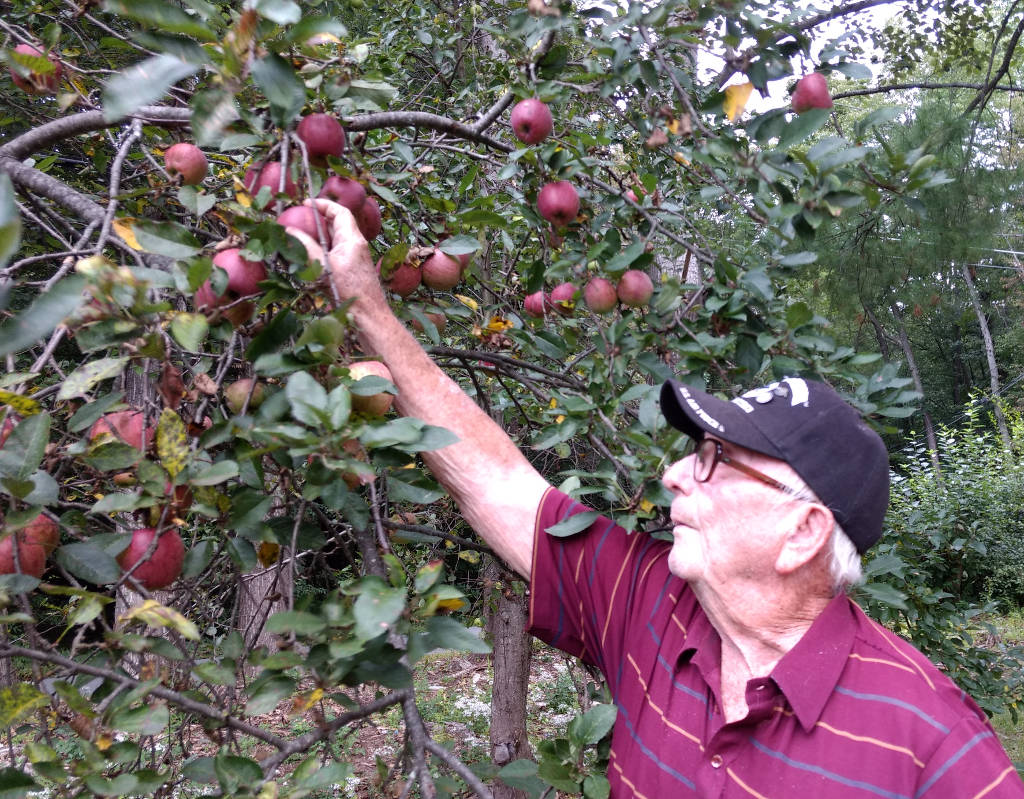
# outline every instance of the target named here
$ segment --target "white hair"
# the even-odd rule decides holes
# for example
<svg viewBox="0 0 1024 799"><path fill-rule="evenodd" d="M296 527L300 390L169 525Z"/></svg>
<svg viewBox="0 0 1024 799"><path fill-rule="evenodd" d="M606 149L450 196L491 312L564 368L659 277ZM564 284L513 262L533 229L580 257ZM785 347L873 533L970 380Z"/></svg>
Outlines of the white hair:
<svg viewBox="0 0 1024 799"><path fill-rule="evenodd" d="M828 565L832 594L837 595L850 587L863 581L862 559L854 544L843 528L833 516L833 524L828 544ZM790 466L790 475L787 475L787 482L796 492L790 495L780 493L780 505L790 500L796 500L819 504L828 507Z"/></svg>

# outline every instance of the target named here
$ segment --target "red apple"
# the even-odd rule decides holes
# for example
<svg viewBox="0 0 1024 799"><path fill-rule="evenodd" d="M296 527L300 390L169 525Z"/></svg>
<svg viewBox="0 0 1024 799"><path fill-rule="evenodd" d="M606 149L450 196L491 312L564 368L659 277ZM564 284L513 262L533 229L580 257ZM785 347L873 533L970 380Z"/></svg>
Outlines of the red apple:
<svg viewBox="0 0 1024 799"><path fill-rule="evenodd" d="M632 189L627 189L624 195L627 199L633 203L638 204L641 202L636 192Z"/></svg>
<svg viewBox="0 0 1024 799"><path fill-rule="evenodd" d="M370 241L379 235L382 229L382 219L379 205L375 198L367 196L362 206L354 215L358 227L364 238L368 241Z"/></svg>
<svg viewBox="0 0 1024 799"><path fill-rule="evenodd" d="M281 162L274 161L259 165L250 166L246 171L243 178L243 184L246 190L253 196L257 195L262 187L266 186L270 188L271 196L276 196L279 192L282 170ZM285 175L284 194L293 199L297 198L299 193L298 188L289 175Z"/></svg>
<svg viewBox="0 0 1024 799"><path fill-rule="evenodd" d="M239 248L229 248L217 253L213 259L214 265L224 269L228 275L228 282L224 293L219 296L215 294L209 281L204 282L195 295L196 308L212 309L231 304L240 298L258 293L258 283L266 277L266 269L263 263L258 261L249 261L241 257ZM237 325L243 324L251 318L254 310L252 303L240 303L227 310L224 315Z"/></svg>
<svg viewBox="0 0 1024 799"><path fill-rule="evenodd" d="M614 309L617 303L617 294L615 286L607 279L600 277L593 277L586 285L583 291L584 301L589 308L596 313L606 313Z"/></svg>
<svg viewBox="0 0 1024 799"><path fill-rule="evenodd" d="M351 400L353 410L372 415L383 415L389 411L393 403L394 395L387 392L382 392L368 396L352 394ZM368 376L377 376L393 382L391 373L387 366L380 361L372 360L351 363L348 367L351 378L355 381Z"/></svg>
<svg viewBox="0 0 1024 799"><path fill-rule="evenodd" d="M314 240L318 240L319 234L317 228L317 216L320 221L320 228L330 240L330 232L322 215L312 207L301 205L287 207L278 215L276 221L283 226L296 228L304 232Z"/></svg>
<svg viewBox="0 0 1024 799"><path fill-rule="evenodd" d="M550 306L550 299L545 291L541 290L525 296L523 308L525 314L532 317L539 318L544 316L545 312Z"/></svg>
<svg viewBox="0 0 1024 799"><path fill-rule="evenodd" d="M793 92L791 104L794 112L801 114L812 109L828 109L833 107L833 102L831 98L825 76L817 72L812 72L799 80Z"/></svg>
<svg viewBox="0 0 1024 799"><path fill-rule="evenodd" d="M91 442L104 434L113 436L136 449L145 451L153 442L155 437L155 426L145 427L145 415L142 411L134 410L125 410L105 414L98 419L89 430L88 437Z"/></svg>
<svg viewBox="0 0 1024 799"><path fill-rule="evenodd" d="M42 576L45 566L47 550L44 544L38 541L32 541L27 538L23 529L5 535L0 541L0 574L13 574L18 572L38 578ZM16 567L14 558L15 540L17 544L18 567Z"/></svg>
<svg viewBox="0 0 1024 799"><path fill-rule="evenodd" d="M420 268L423 283L432 289L445 291L453 288L461 280L462 270L461 263L456 259L436 248L433 253L423 261Z"/></svg>
<svg viewBox="0 0 1024 799"><path fill-rule="evenodd" d="M149 591L163 588L173 583L181 573L185 553L183 541L176 529L171 528L160 533L156 546L147 559L145 555L157 533L156 529L147 527L134 530L130 544L116 559L125 573L140 563L130 575Z"/></svg>
<svg viewBox="0 0 1024 799"><path fill-rule="evenodd" d="M306 116L300 121L296 129L296 134L306 147L310 162L319 165L325 164L327 156L341 157L346 145L346 137L342 127L335 117L326 113L314 113Z"/></svg>
<svg viewBox="0 0 1024 799"><path fill-rule="evenodd" d="M390 290L401 297L406 297L413 293L419 286L421 281L421 269L404 262L395 268L390 278L384 282ZM381 271L383 258L378 261L377 268Z"/></svg>
<svg viewBox="0 0 1024 799"><path fill-rule="evenodd" d="M23 77L12 69L10 71L12 81L17 87L30 94L50 94L55 93L59 86L63 68L58 60L28 44L19 44L14 49L15 53L36 58L45 58L53 68L44 72L37 72L35 68L31 68L28 77Z"/></svg>
<svg viewBox="0 0 1024 799"><path fill-rule="evenodd" d="M510 122L515 135L522 142L532 145L542 141L553 131L553 121L551 112L546 104L534 98L529 98L521 101L514 106L511 113Z"/></svg>
<svg viewBox="0 0 1024 799"><path fill-rule="evenodd" d="M572 183L563 180L549 183L543 186L538 194L537 203L538 211L542 217L558 227L564 227L575 219L579 211L580 203L578 194Z"/></svg>
<svg viewBox="0 0 1024 799"><path fill-rule="evenodd" d="M639 270L627 270L620 279L617 289L617 296L623 304L632 307L641 307L647 305L653 293L653 282L647 274Z"/></svg>
<svg viewBox="0 0 1024 799"><path fill-rule="evenodd" d="M252 378L243 378L226 386L223 391L226 404L233 414L239 414L248 398L248 409L253 410L259 407L265 398L265 386Z"/></svg>
<svg viewBox="0 0 1024 799"><path fill-rule="evenodd" d="M576 285L570 282L566 282L555 287L550 294L550 304L558 313L564 316L572 315L574 308L573 299L577 291Z"/></svg>
<svg viewBox="0 0 1024 799"><path fill-rule="evenodd" d="M41 513L19 531L27 544L39 544L45 551L46 555L50 554L59 546L60 534L58 525L46 513Z"/></svg>
<svg viewBox="0 0 1024 799"><path fill-rule="evenodd" d="M204 153L196 145L186 142L179 142L168 148L164 153L165 167L172 178L180 176L183 185L199 185L208 173L208 161Z"/></svg>
<svg viewBox="0 0 1024 799"><path fill-rule="evenodd" d="M8 415L0 426L0 447L3 447L11 433L12 433L16 424L12 413Z"/></svg>
<svg viewBox="0 0 1024 799"><path fill-rule="evenodd" d="M345 207L355 215L360 212L367 198L366 189L362 184L351 178L345 178L332 175L326 179L317 197L331 199Z"/></svg>

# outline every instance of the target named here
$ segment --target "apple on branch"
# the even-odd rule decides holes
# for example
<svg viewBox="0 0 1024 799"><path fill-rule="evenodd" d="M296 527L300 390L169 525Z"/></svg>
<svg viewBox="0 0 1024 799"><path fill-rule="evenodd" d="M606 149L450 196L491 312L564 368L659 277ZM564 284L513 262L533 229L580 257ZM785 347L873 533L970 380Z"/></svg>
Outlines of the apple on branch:
<svg viewBox="0 0 1024 799"><path fill-rule="evenodd" d="M553 129L553 120L551 112L546 104L535 98L529 98L521 101L513 107L510 118L510 123L514 133L519 140L530 145L537 144L550 135Z"/></svg>
<svg viewBox="0 0 1024 799"><path fill-rule="evenodd" d="M243 186L251 195L256 196L264 186L268 187L272 196L276 196L282 189L282 166L280 162L275 161L252 166L247 169L243 178ZM283 193L293 200L297 198L299 193L297 186L289 175L284 175Z"/></svg>
<svg viewBox="0 0 1024 799"><path fill-rule="evenodd" d="M368 395L352 394L351 401L353 410L370 415L385 415L390 409L394 400L394 395L386 391ZM391 372L385 364L376 360L367 360L352 363L348 365L349 373L352 380L357 381L365 377L374 376L393 382Z"/></svg>
<svg viewBox="0 0 1024 799"><path fill-rule="evenodd" d="M131 571L131 576L148 590L162 589L174 582L181 573L185 554L184 544L176 529L170 528L158 534L157 529L148 527L135 529L128 547L117 558L118 563L126 573ZM156 536L158 536L155 546L151 546Z"/></svg>
<svg viewBox="0 0 1024 799"><path fill-rule="evenodd" d="M28 71L27 76L20 75L14 68L9 68L10 76L14 85L29 94L37 95L44 94L52 94L56 92L60 84L63 68L60 62L46 53L31 45L22 43L12 49L17 56L28 57L14 60ZM44 60L49 64L49 68L45 68ZM29 64L23 64L22 61L29 61Z"/></svg>
<svg viewBox="0 0 1024 799"><path fill-rule="evenodd" d="M452 289L460 282L462 274L462 265L459 260L446 254L439 249L435 249L423 262L420 268L423 283L434 290L445 291Z"/></svg>
<svg viewBox="0 0 1024 799"><path fill-rule="evenodd" d="M346 144L346 137L342 126L334 116L326 113L313 113L302 118L296 129L296 135L305 145L310 162L316 165L322 166L326 164L327 156L339 157L343 154Z"/></svg>
<svg viewBox="0 0 1024 799"><path fill-rule="evenodd" d="M572 183L565 180L546 183L538 193L537 204L538 211L543 218L558 227L564 227L574 220L579 213L580 203L578 194Z"/></svg>
<svg viewBox="0 0 1024 799"><path fill-rule="evenodd" d="M799 80L793 92L791 104L794 112L800 114L813 109L829 109L833 107L833 102L829 92L825 76L818 72L812 72Z"/></svg>
<svg viewBox="0 0 1024 799"><path fill-rule="evenodd" d="M208 171L208 160L204 153L195 145L187 142L179 142L168 148L164 154L165 167L172 178L180 176L182 185L199 185L206 176Z"/></svg>
<svg viewBox="0 0 1024 799"><path fill-rule="evenodd" d="M649 303L654 289L652 280L646 273L640 270L627 270L620 279L617 288L617 294L620 302L624 305L631 307L644 307Z"/></svg>
<svg viewBox="0 0 1024 799"><path fill-rule="evenodd" d="M594 313L607 313L615 308L618 298L615 286L608 279L601 277L593 277L585 286L583 292L584 302Z"/></svg>
<svg viewBox="0 0 1024 799"><path fill-rule="evenodd" d="M253 295L259 292L258 283L266 278L266 268L262 262L247 260L241 257L239 248L229 248L217 253L213 259L213 264L225 270L228 276L227 286L222 294L216 295L209 280L205 281L196 292L195 299L196 308L212 310L231 305L222 312L233 324L240 325L250 320L254 312L254 305L248 302L236 303L239 298Z"/></svg>

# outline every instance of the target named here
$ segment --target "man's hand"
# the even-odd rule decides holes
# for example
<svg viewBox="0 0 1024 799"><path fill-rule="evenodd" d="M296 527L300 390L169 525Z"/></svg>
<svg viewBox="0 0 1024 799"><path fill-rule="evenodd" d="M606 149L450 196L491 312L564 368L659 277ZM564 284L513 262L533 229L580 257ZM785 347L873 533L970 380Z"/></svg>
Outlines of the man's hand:
<svg viewBox="0 0 1024 799"><path fill-rule="evenodd" d="M311 259L322 262L327 271L338 301L354 300L353 312L358 316L364 308L372 313L374 309L385 310L388 306L368 245L361 233L351 212L342 205L326 199L316 199L311 203L320 213L326 224L325 234L328 241L329 249L326 260L321 245L304 232L292 227L285 228L288 233L303 243Z"/></svg>

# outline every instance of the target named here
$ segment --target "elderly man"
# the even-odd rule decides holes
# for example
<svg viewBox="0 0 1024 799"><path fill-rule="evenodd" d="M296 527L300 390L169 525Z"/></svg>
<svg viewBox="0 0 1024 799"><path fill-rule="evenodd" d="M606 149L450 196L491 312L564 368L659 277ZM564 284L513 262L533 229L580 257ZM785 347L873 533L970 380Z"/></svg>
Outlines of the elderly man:
<svg viewBox="0 0 1024 799"><path fill-rule="evenodd" d="M551 487L496 424L436 366L390 311L366 244L345 208L318 200L333 234L327 261L339 297L353 300L349 310L365 349L384 359L394 375L399 411L454 430L460 442L423 457L460 506L465 519L512 567L531 580L531 632L602 669L618 708L609 775L613 797L863 797L916 798L1024 797L1024 786L979 707L912 646L867 618L842 590L859 577L859 556L879 538L888 498L888 458L882 442L830 388L820 383L791 378L727 402L671 380L661 390L666 420L695 439L696 451L669 467L662 481L672 493L673 542L630 533L601 517L578 535L558 539L545 529L587 508ZM309 237L296 233L316 259L324 255Z"/></svg>

